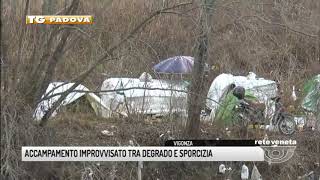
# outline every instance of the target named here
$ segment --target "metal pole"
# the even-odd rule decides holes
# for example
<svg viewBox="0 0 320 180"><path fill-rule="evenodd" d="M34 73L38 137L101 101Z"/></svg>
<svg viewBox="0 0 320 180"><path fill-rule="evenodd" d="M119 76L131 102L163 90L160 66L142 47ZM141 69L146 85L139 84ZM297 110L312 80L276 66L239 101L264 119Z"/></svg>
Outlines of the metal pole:
<svg viewBox="0 0 320 180"><path fill-rule="evenodd" d="M141 180L142 180L142 174L141 170L143 167L143 162L141 161L139 161L138 164L137 174L138 178L136 179Z"/></svg>

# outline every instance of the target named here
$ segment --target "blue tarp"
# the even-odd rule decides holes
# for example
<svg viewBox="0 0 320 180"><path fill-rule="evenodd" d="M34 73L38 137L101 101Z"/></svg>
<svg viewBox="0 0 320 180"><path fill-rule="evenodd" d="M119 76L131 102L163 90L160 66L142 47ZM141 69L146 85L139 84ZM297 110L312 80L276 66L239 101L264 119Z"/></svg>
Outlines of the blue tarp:
<svg viewBox="0 0 320 180"><path fill-rule="evenodd" d="M176 56L169 58L159 63L153 67L154 70L159 73L171 73L184 74L191 73L192 71L193 66L194 62L194 58L190 56Z"/></svg>

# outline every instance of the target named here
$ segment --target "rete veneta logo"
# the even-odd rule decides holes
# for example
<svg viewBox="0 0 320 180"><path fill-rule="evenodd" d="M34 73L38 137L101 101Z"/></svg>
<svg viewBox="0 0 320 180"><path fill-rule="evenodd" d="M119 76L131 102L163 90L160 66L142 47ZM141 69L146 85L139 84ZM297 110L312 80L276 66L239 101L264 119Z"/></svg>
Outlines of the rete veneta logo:
<svg viewBox="0 0 320 180"><path fill-rule="evenodd" d="M58 15L29 15L27 16L26 17L26 24L93 24L93 16L89 15Z"/></svg>

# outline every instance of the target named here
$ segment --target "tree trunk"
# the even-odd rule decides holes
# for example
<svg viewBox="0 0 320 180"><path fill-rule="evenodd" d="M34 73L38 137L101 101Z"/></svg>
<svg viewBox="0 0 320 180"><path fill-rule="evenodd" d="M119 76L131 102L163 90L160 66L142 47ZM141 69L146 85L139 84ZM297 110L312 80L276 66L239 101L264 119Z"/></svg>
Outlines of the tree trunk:
<svg viewBox="0 0 320 180"><path fill-rule="evenodd" d="M9 79L8 72L9 74L8 67L9 63L7 54L8 50L8 41L6 37L8 36L2 28L0 31L0 44L1 42L0 50L0 54L1 76L1 85L0 90L3 91L7 92L8 91L9 83ZM0 26L3 27L2 25L3 25L2 19L0 19Z"/></svg>
<svg viewBox="0 0 320 180"><path fill-rule="evenodd" d="M208 25L209 23L211 11L213 7L214 0L202 0L202 6L200 14L199 31L199 36L197 39L196 44L194 65L192 75L192 80L191 85L189 90L188 101L188 118L185 131L185 136L194 138L199 135L200 125L200 116L201 110L203 106L205 98L203 98L204 90L205 64L207 60L208 42L208 33L209 29Z"/></svg>
<svg viewBox="0 0 320 180"><path fill-rule="evenodd" d="M320 65L320 29L318 32L318 52L317 59Z"/></svg>
<svg viewBox="0 0 320 180"><path fill-rule="evenodd" d="M29 97L32 97L32 107L36 107L43 94L45 93L48 86L52 80L54 74L56 69L56 67L59 61L61 61L62 57L64 54L64 49L69 39L71 32L71 30L67 29L62 32L60 40L53 51L51 56L49 52L45 52L45 54L48 54L48 57L45 57L46 60L44 66L40 70L41 72L35 74L39 77L32 78L34 79L37 78L37 81L35 83L36 88ZM71 5L70 5L69 9L66 10L66 14L73 14L77 11L79 4L80 0L73 0ZM52 3L55 1L50 0L48 2ZM40 63L44 63L42 59ZM37 73L37 68L36 71Z"/></svg>

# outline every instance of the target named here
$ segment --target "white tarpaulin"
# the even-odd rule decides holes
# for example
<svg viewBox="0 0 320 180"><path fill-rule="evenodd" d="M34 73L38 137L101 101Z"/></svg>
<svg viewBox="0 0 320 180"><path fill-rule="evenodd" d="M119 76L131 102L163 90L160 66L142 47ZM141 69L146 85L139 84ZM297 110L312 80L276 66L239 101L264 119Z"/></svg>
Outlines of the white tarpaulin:
<svg viewBox="0 0 320 180"><path fill-rule="evenodd" d="M257 78L254 73L250 72L248 76L235 76L231 74L221 74L215 78L210 87L208 94L208 98L206 104L208 108L213 109L210 115L210 119L213 120L215 113L219 106L220 105L215 102L219 102L224 92L229 85L233 83L237 86L241 86L248 90L261 102L266 103L266 115L269 116L273 113L274 109L274 103L270 99L277 96L277 85L275 81L269 80L262 78Z"/></svg>
<svg viewBox="0 0 320 180"><path fill-rule="evenodd" d="M47 89L45 94L42 97L44 100L39 103L35 111L34 116L36 120L40 120L44 115L48 109L52 107L54 103L55 102L60 98L61 94L62 93L66 91L74 85L74 83L54 82L50 83ZM53 116L57 115L56 114L58 109L62 106L68 105L83 96L87 96L86 97L90 103L96 114L103 117L107 117L107 115L110 111L100 98L93 93L77 92L71 92L63 101L60 105L55 111L52 115ZM78 85L75 89L75 90L84 91L89 91L89 89L82 85Z"/></svg>
<svg viewBox="0 0 320 180"><path fill-rule="evenodd" d="M114 111L118 109L120 105L124 108L124 107L129 109L130 113L137 112L147 114L165 115L166 114L176 112L185 112L187 103L187 93L182 91L187 91L186 83L180 82L174 82L163 80L159 80L148 77L148 81L143 81L143 79L129 78L110 78L105 80L102 85L101 91L117 90L113 92L101 92L101 97L103 101L107 106L109 108Z"/></svg>

